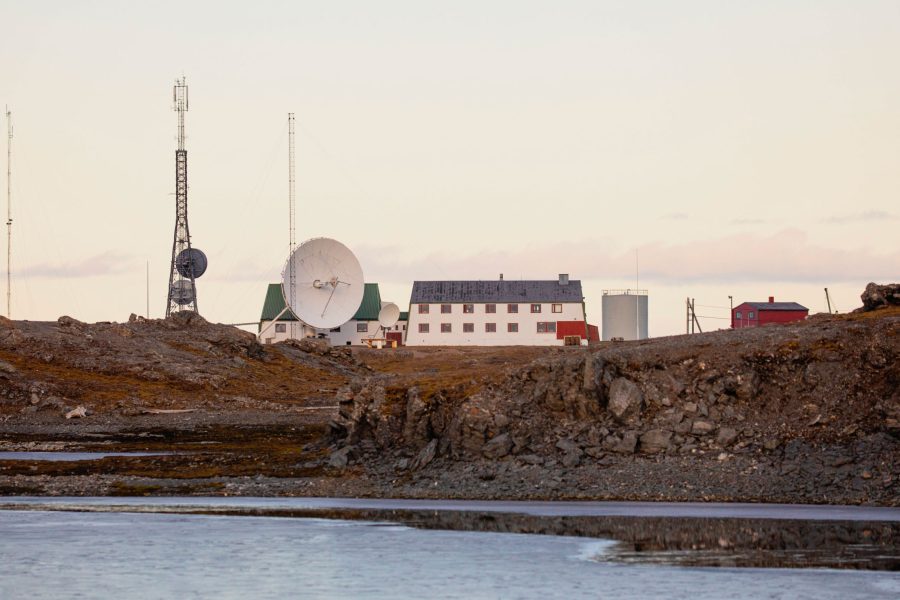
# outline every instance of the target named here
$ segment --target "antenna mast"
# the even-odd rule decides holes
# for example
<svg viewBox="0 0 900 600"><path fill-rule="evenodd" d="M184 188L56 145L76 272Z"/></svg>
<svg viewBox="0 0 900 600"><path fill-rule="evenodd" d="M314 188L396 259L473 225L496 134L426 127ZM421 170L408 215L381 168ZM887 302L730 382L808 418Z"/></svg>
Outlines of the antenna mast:
<svg viewBox="0 0 900 600"><path fill-rule="evenodd" d="M195 279L203 273L196 273L195 256L192 252L188 222L187 194L188 190L187 173L187 152L185 148L185 114L188 110L188 87L184 76L180 79L176 79L173 91L174 110L177 114L177 136L178 144L175 154L176 194L176 222L174 232L166 313L166 318L173 312L184 310L198 312Z"/></svg>
<svg viewBox="0 0 900 600"><path fill-rule="evenodd" d="M288 143L289 147L288 166L289 232L289 256L293 262L293 254L296 248L296 228L295 224L296 214L295 181L295 126L294 113L288 113ZM289 267L289 306L296 306L296 269ZM291 338L295 337L294 325L296 321L291 321Z"/></svg>
<svg viewBox="0 0 900 600"><path fill-rule="evenodd" d="M13 224L11 205L11 152L13 135L13 131L11 119L11 113L7 106L6 111L8 135L7 179L7 243L8 248L7 255L7 318L11 318L11 254L12 222Z"/></svg>

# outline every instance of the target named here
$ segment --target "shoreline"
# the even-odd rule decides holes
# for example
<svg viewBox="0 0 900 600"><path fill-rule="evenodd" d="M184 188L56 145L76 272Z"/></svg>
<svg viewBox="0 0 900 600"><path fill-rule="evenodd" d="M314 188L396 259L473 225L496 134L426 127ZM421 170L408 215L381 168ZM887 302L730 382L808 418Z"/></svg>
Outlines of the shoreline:
<svg viewBox="0 0 900 600"><path fill-rule="evenodd" d="M787 568L827 568L890 571L900 570L900 509L758 505L736 505L609 503L449 502L344 500L331 498L304 499L218 498L194 498L159 499L60 498L54 500L39 498L0 503L0 511L16 511L149 514L275 518L306 518L399 524L413 528L458 531L549 535L599 539L613 542L602 555L601 561L628 564L660 564L690 567Z"/></svg>

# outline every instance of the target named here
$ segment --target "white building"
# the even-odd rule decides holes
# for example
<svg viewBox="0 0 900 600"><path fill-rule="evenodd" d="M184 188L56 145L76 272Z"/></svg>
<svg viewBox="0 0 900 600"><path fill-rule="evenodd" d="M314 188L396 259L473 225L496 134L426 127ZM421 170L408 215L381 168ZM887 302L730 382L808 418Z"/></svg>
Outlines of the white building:
<svg viewBox="0 0 900 600"><path fill-rule="evenodd" d="M581 281L569 280L568 275L560 275L558 280L540 281L515 281L505 280L475 281L414 281L411 297L406 341L408 345L563 345L566 335L579 336L586 341L589 336L586 321ZM596 338L596 327L593 328L591 339Z"/></svg>
<svg viewBox="0 0 900 600"><path fill-rule="evenodd" d="M381 308L386 303L381 301L379 284L366 283L363 299L359 308L351 320L338 327L331 329L316 329L298 321L290 311L285 312L276 322L272 323L285 307L285 303L280 284L269 284L261 315L259 331L264 331L262 342L268 344L294 338L315 337L327 339L334 345L362 345L364 338L385 337L385 332L381 330L378 320L378 315ZM405 315L401 312L401 320L391 329L396 333L392 336L395 340L401 336L406 326L404 319Z"/></svg>

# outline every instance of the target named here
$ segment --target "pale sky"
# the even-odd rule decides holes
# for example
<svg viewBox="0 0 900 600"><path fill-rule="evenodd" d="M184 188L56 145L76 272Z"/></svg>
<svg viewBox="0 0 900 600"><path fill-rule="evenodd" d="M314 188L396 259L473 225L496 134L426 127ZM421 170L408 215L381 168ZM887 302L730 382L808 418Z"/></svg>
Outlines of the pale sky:
<svg viewBox="0 0 900 600"><path fill-rule="evenodd" d="M333 236L358 253L367 281L380 282L383 297L407 308L413 279L554 278L563 271L584 282L589 321L599 324L601 290L635 286L635 249L640 257L640 287L650 289L650 332L654 337L684 331L684 297L695 296L705 330L727 326L728 300L798 300L814 312L825 311L824 286L839 310L853 309L866 282L900 278L900 1L762 1L348 2L53 2L0 0L0 101L13 112L13 318L45 321L66 314L86 321L121 320L145 311L145 267L150 262L150 316L163 315L174 221L175 114L170 103L172 82L184 73L190 89L187 137L191 242L208 253L210 268L198 284L199 312L214 322L258 320L267 283L278 281L287 255L287 112L296 113L298 238Z"/></svg>

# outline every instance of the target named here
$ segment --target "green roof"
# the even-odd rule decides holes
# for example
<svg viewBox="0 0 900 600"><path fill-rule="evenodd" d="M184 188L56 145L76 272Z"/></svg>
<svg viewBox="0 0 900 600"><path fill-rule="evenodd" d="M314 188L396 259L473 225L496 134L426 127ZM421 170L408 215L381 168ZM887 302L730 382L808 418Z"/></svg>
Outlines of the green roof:
<svg viewBox="0 0 900 600"><path fill-rule="evenodd" d="M365 283L364 294L360 307L351 320L366 320L373 321L377 320L381 305L380 289L378 283ZM285 307L285 303L280 284L268 284L266 295L260 319L262 321L273 321ZM286 311L279 320L286 321L293 321L297 320L291 311Z"/></svg>
<svg viewBox="0 0 900 600"><path fill-rule="evenodd" d="M355 320L377 321L379 313L381 309L381 299L379 285L376 283L366 283L363 298L360 306L353 318Z"/></svg>
<svg viewBox="0 0 900 600"><path fill-rule="evenodd" d="M260 319L262 321L273 321L286 306L280 284L269 284L266 295ZM291 311L287 311L279 320L290 321L295 321L297 320Z"/></svg>

